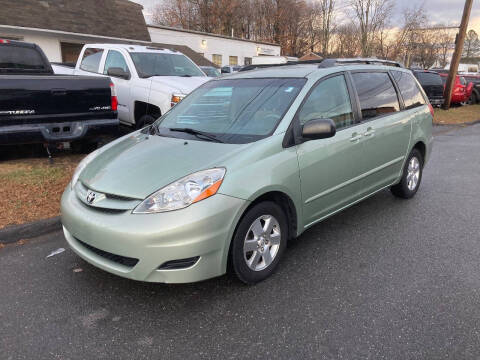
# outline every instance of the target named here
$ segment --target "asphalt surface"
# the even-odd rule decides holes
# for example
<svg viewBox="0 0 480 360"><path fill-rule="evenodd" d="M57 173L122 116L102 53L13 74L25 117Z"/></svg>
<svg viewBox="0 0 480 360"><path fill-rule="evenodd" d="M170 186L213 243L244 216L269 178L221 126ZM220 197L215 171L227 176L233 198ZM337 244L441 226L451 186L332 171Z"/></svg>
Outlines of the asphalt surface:
<svg viewBox="0 0 480 360"><path fill-rule="evenodd" d="M415 198L407 201L397 199L385 191L315 226L290 245L278 270L271 278L253 287L244 286L230 275L195 284L181 285L148 284L123 279L97 269L77 257L67 246L60 233L0 249L0 359L376 359L478 359L480 352L480 124L460 129L437 128L433 155L425 171L422 185ZM67 248L64 252L46 259L47 254L61 247Z"/></svg>

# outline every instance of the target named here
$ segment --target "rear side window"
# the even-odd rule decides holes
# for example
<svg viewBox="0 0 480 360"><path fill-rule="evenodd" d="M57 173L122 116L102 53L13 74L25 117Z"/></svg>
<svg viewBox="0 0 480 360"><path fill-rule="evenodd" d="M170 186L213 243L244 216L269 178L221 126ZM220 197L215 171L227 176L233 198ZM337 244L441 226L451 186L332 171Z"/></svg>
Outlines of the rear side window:
<svg viewBox="0 0 480 360"><path fill-rule="evenodd" d="M364 120L391 113L398 112L400 109L396 91L387 73L383 73L368 72L366 73L353 73L352 75L357 93L359 98L362 115Z"/></svg>
<svg viewBox="0 0 480 360"><path fill-rule="evenodd" d="M103 53L103 49L93 48L87 48L84 53L83 56L80 66L80 69L86 71L99 73L99 67L100 63Z"/></svg>
<svg viewBox="0 0 480 360"><path fill-rule="evenodd" d="M462 85L466 85L467 84L465 78L464 77L460 77L460 82Z"/></svg>
<svg viewBox="0 0 480 360"><path fill-rule="evenodd" d="M18 46L4 45L6 46L0 46L0 68L7 69L35 70L42 70L47 68L42 57L36 49Z"/></svg>
<svg viewBox="0 0 480 360"><path fill-rule="evenodd" d="M337 130L352 125L354 121L350 99L345 79L343 75L339 75L327 79L319 83L313 90L303 105L299 113L299 120L302 125L310 120L317 119L331 119L335 122Z"/></svg>
<svg viewBox="0 0 480 360"><path fill-rule="evenodd" d="M412 75L405 72L396 71L392 71L394 78L397 83L404 101L405 107L406 109L410 109L415 107L420 106L425 104L425 100L419 89L417 84L415 80Z"/></svg>

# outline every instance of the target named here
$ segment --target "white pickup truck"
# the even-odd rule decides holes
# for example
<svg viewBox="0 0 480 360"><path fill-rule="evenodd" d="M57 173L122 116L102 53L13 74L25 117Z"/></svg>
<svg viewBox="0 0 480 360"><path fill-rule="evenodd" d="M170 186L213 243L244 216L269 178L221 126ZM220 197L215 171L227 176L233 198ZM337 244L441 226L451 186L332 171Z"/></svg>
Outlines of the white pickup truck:
<svg viewBox="0 0 480 360"><path fill-rule="evenodd" d="M54 72L58 74L68 74L96 76L100 75L109 76L115 85L118 101L118 116L121 123L139 128L151 123L181 100L193 90L204 83L209 79L193 61L178 51L147 46L123 44L88 44L83 47L76 64L75 68L58 65L52 65Z"/></svg>

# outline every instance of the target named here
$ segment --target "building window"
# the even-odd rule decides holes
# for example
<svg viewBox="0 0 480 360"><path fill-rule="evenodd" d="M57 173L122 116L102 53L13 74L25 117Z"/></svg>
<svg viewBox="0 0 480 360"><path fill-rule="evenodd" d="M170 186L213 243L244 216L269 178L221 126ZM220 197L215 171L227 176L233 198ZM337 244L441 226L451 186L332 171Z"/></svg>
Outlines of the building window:
<svg viewBox="0 0 480 360"><path fill-rule="evenodd" d="M222 55L217 54L213 54L212 57L212 62L218 66L221 67L222 65Z"/></svg>
<svg viewBox="0 0 480 360"><path fill-rule="evenodd" d="M244 65L251 65L252 63L252 58L250 57L245 57L244 60Z"/></svg>
<svg viewBox="0 0 480 360"><path fill-rule="evenodd" d="M229 56L229 65L233 66L238 65L238 57L236 56Z"/></svg>
<svg viewBox="0 0 480 360"><path fill-rule="evenodd" d="M67 63L76 63L78 57L83 47L83 44L69 43L61 42L60 47L61 45L62 62Z"/></svg>

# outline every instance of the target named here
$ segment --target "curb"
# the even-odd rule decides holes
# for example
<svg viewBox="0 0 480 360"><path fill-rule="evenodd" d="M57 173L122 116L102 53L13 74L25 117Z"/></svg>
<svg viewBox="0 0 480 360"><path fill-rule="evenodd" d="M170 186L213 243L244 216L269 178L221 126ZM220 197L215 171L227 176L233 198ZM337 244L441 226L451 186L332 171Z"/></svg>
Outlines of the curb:
<svg viewBox="0 0 480 360"><path fill-rule="evenodd" d="M43 235L56 231L61 230L61 224L60 217L59 216L50 218L28 223L19 225L10 225L0 230L0 244L4 244L13 243L21 240L34 238Z"/></svg>
<svg viewBox="0 0 480 360"><path fill-rule="evenodd" d="M446 124L438 123L434 123L434 126L438 126L441 127L445 126L458 127L462 127L467 126L474 125L478 123L480 123L480 119L474 121L462 123L452 124Z"/></svg>

